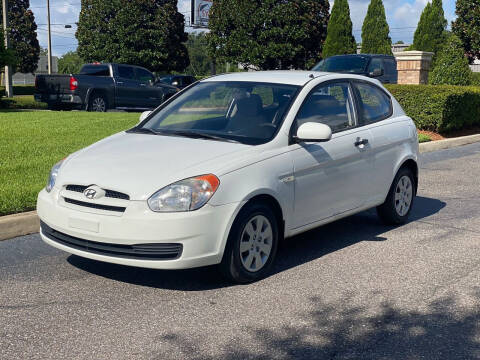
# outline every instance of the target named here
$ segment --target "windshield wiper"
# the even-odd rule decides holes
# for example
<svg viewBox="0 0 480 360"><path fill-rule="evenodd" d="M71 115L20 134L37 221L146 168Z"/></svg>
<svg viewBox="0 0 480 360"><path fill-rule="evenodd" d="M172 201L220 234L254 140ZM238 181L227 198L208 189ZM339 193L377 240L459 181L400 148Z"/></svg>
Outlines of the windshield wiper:
<svg viewBox="0 0 480 360"><path fill-rule="evenodd" d="M140 128L134 128L127 131L127 132L136 133L144 133L157 135L161 135L163 133L161 133L149 128L145 128L144 127Z"/></svg>
<svg viewBox="0 0 480 360"><path fill-rule="evenodd" d="M170 134L175 135L187 137L214 140L228 142L236 143L240 143L241 142L231 139L230 139L223 137L210 134L201 132L189 131L181 131L175 130L170 132L166 132L166 134Z"/></svg>

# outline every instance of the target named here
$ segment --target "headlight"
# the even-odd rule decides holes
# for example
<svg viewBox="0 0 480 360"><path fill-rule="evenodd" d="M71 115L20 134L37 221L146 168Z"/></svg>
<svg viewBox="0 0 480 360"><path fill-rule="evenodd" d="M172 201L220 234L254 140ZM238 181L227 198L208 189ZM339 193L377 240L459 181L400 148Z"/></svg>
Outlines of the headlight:
<svg viewBox="0 0 480 360"><path fill-rule="evenodd" d="M63 162L63 160L61 160L61 161L54 165L51 170L50 173L47 184L46 189L47 192L51 192L55 184L58 173L61 166Z"/></svg>
<svg viewBox="0 0 480 360"><path fill-rule="evenodd" d="M213 195L219 186L219 180L214 174L208 174L179 181L164 188L158 191L148 199L148 204L151 210L157 212L180 212L193 211L198 209L205 205Z"/></svg>

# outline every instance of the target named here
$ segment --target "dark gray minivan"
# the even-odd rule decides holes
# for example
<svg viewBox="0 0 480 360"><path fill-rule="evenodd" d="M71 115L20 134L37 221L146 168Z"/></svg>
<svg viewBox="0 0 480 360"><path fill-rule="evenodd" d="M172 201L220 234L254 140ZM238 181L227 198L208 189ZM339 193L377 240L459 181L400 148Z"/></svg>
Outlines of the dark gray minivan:
<svg viewBox="0 0 480 360"><path fill-rule="evenodd" d="M394 56L388 55L366 54L352 54L348 55L340 55L329 57L321 61L311 69L316 71L320 71L357 74L375 78L384 83L389 83L396 84L398 76L396 61Z"/></svg>

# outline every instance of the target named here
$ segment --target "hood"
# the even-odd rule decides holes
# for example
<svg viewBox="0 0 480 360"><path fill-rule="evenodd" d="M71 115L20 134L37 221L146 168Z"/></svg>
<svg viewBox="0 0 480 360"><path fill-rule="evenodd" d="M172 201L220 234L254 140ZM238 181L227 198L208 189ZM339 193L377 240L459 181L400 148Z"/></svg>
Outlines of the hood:
<svg viewBox="0 0 480 360"><path fill-rule="evenodd" d="M79 185L97 185L105 189L118 191L128 194L132 200L145 200L158 190L172 183L189 177L211 173L220 176L218 172L230 162L232 157L248 151L252 146L234 143L181 137L126 133L124 132L107 138L73 154L65 161L60 170L56 183L61 186L70 184Z"/></svg>

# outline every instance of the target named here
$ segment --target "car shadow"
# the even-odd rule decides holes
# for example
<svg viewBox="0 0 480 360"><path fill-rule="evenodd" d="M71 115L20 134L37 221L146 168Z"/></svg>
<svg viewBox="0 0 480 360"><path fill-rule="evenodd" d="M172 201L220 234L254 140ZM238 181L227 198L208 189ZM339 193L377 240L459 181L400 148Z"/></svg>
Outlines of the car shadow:
<svg viewBox="0 0 480 360"><path fill-rule="evenodd" d="M378 218L374 208L334 222L304 233L285 240L281 245L278 252L273 274L301 265L331 253L363 241L385 241L389 239L381 235L392 229L393 227L382 224ZM67 260L72 265L84 271L100 276L114 280L142 286L187 291L200 291L231 286L232 284L222 279L216 266L182 270L166 270L146 269L106 263L71 255ZM420 196L415 199L415 203L410 216L411 221L416 221L428 217L437 213L446 206L445 202L435 199Z"/></svg>

